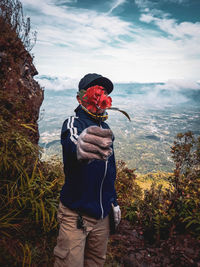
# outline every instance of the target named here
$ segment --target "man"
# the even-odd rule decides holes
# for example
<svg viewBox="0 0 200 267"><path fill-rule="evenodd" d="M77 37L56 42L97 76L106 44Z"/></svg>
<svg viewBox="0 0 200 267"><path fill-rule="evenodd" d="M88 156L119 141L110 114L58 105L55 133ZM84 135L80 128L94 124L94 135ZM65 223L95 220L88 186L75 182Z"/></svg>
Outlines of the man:
<svg viewBox="0 0 200 267"><path fill-rule="evenodd" d="M58 218L60 225L59 234L56 247L54 248L55 262L55 267L79 267L86 266L88 267L103 266L106 257L107 245L110 230L109 221L109 214L113 208L115 224L119 224L121 217L120 209L117 203L114 185L116 174L116 169L113 148L113 135L108 125L104 122L107 117L105 107L111 106L111 99L108 95L113 91L113 83L108 79L98 74L92 73L84 76L79 83L79 91L77 97L79 105L75 111L76 115L69 118L63 123L61 134L61 142L63 150L63 158L65 177L65 183L61 191L58 213ZM89 100L95 100L93 103ZM100 98L102 102L98 102Z"/></svg>

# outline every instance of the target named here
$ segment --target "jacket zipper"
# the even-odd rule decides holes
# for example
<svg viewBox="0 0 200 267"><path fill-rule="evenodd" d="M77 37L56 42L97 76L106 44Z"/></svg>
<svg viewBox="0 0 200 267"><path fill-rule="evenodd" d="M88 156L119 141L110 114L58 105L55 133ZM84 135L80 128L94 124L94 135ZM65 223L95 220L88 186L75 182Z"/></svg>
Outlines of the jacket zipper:
<svg viewBox="0 0 200 267"><path fill-rule="evenodd" d="M103 178L101 182L100 191L100 200L101 214L101 219L105 218L104 217L104 212L102 200L102 195L103 185L107 172L108 159L107 161L106 159L105 165L105 169ZM101 129L102 127L101 122L100 121L99 126Z"/></svg>
<svg viewBox="0 0 200 267"><path fill-rule="evenodd" d="M100 203L102 215L101 213L101 219L105 218L104 217L104 213L102 201L102 195L103 183L105 179L107 171L108 160L106 160L105 165L105 169L103 178L101 183L100 192Z"/></svg>

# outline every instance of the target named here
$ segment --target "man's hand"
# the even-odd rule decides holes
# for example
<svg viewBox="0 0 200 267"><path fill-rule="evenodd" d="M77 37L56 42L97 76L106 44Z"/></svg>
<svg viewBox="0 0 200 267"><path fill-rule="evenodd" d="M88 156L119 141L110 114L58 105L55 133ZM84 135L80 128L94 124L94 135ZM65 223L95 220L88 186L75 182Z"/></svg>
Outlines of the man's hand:
<svg viewBox="0 0 200 267"><path fill-rule="evenodd" d="M115 226L117 227L121 220L121 211L119 205L117 206L113 206L113 210L114 216Z"/></svg>
<svg viewBox="0 0 200 267"><path fill-rule="evenodd" d="M112 137L113 135L111 130L109 129L103 129L97 126L91 126L87 128L86 128L80 135L78 139L77 148L77 159L80 160L91 160L96 159L103 160L107 160L108 158L112 153L112 148L110 147L112 143Z"/></svg>

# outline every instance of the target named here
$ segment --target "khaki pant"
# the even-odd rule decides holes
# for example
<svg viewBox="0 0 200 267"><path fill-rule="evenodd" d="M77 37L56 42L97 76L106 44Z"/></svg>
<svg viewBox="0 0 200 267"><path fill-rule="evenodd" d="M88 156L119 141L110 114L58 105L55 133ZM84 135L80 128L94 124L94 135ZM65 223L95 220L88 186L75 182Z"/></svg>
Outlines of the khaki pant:
<svg viewBox="0 0 200 267"><path fill-rule="evenodd" d="M84 233L82 229L77 229L77 213L65 207L60 201L58 211L58 220L60 224L59 234L57 240L57 244L54 250L55 260L54 267L99 267L103 266L105 261L107 248L107 244L109 235L109 220L108 216L102 220L103 219L98 220L88 216L83 215L83 220L86 227L86 231Z"/></svg>

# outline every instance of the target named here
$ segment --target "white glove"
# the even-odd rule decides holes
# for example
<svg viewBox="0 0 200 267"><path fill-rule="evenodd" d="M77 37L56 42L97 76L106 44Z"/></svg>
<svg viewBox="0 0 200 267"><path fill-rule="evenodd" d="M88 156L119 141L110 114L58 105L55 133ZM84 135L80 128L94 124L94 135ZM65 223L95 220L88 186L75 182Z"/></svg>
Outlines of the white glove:
<svg viewBox="0 0 200 267"><path fill-rule="evenodd" d="M112 154L112 148L110 147L112 143L112 131L109 129L103 129L97 126L90 126L83 131L78 138L77 145L77 159L80 160L87 160L89 161L95 159L103 160L107 160L110 155Z"/></svg>
<svg viewBox="0 0 200 267"><path fill-rule="evenodd" d="M121 220L121 211L119 205L118 206L114 206L113 204L113 210L114 216L115 226L117 227L119 224Z"/></svg>

